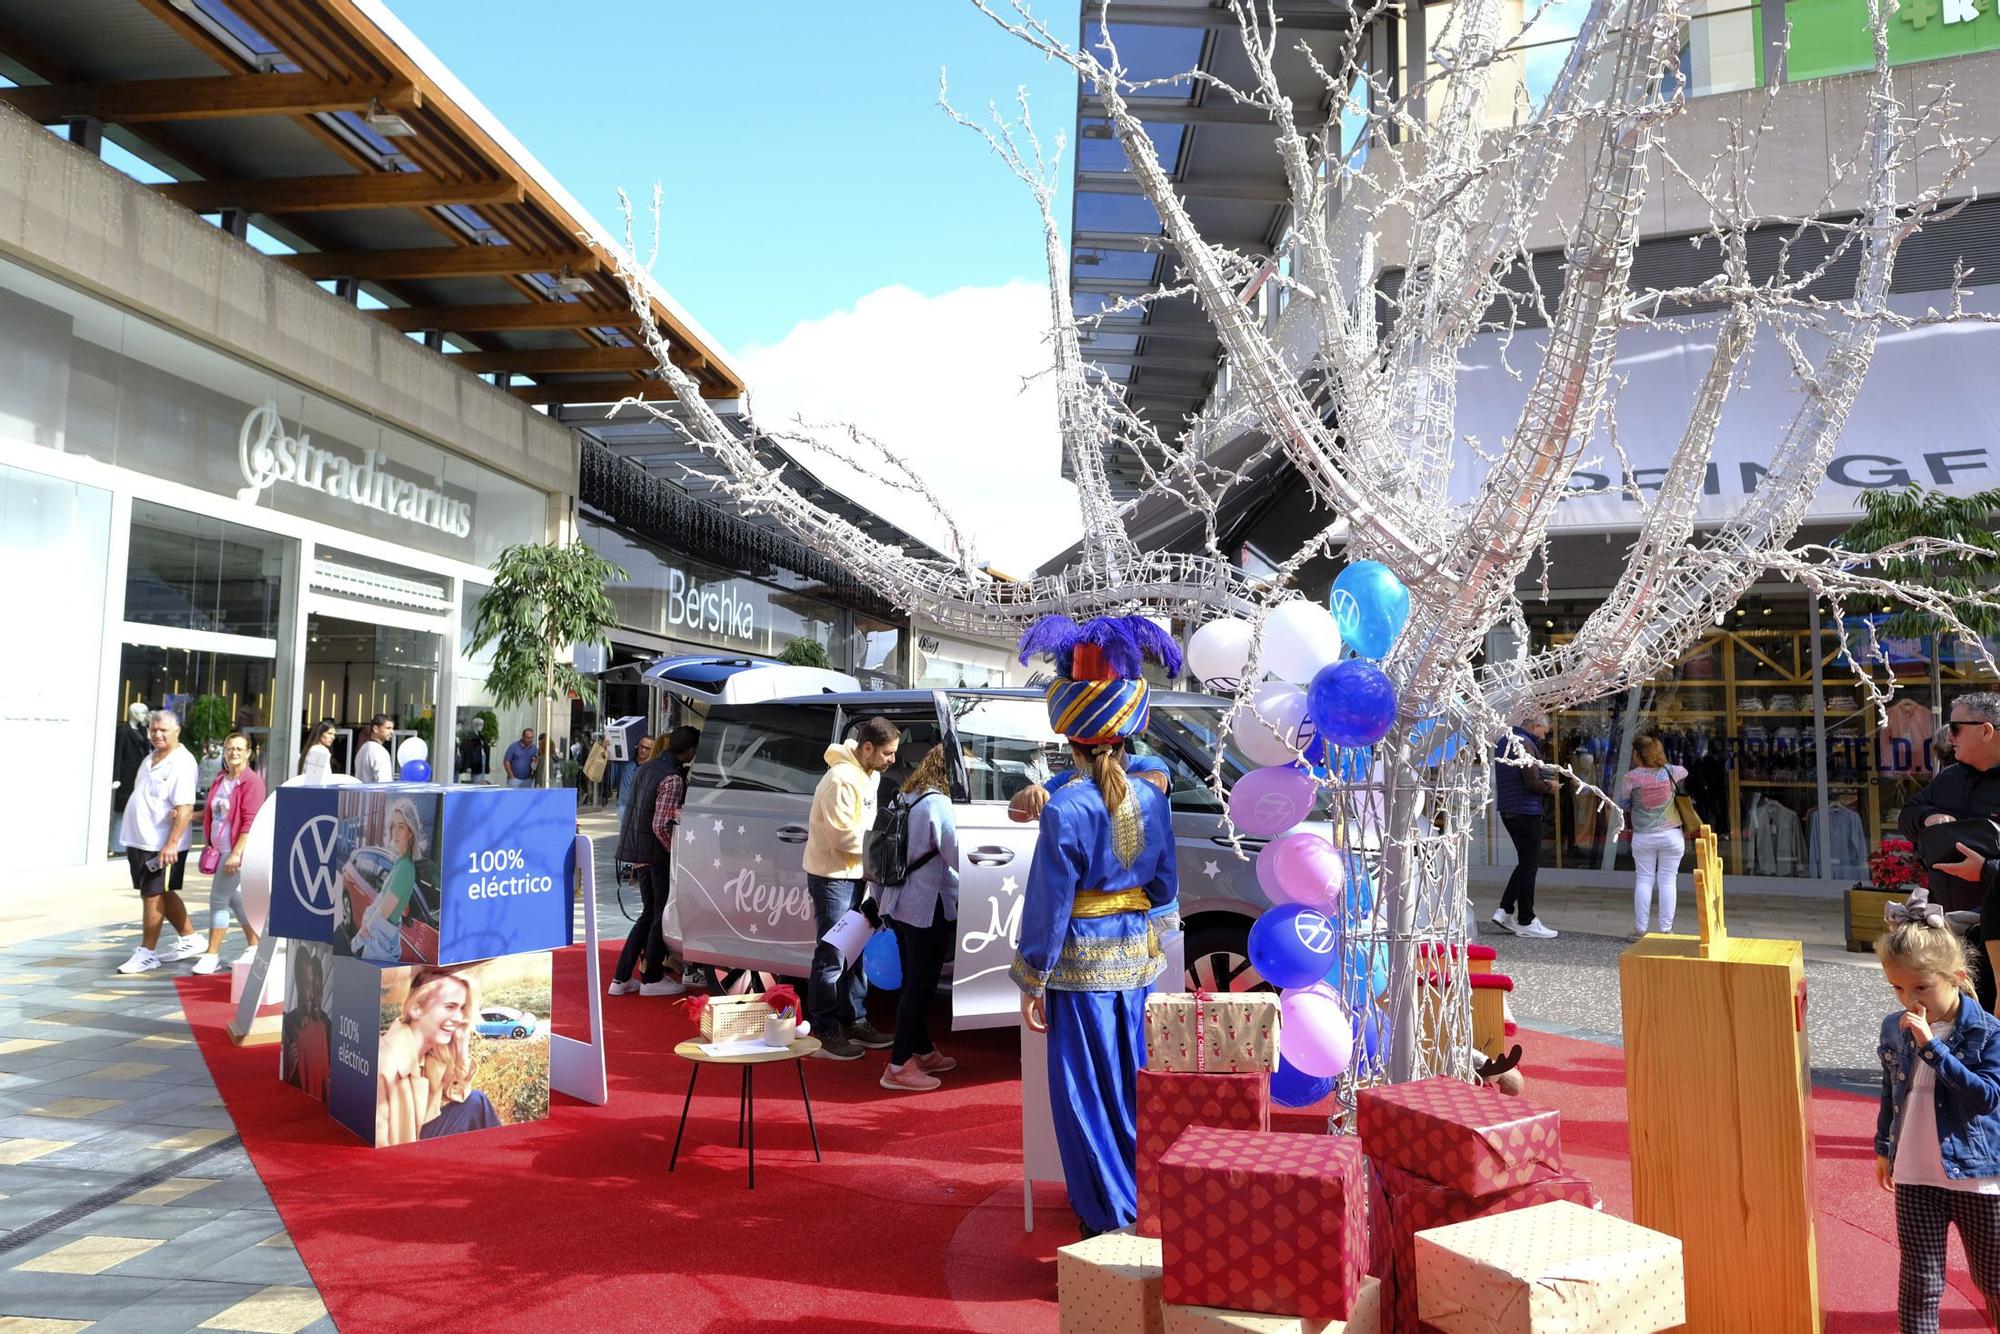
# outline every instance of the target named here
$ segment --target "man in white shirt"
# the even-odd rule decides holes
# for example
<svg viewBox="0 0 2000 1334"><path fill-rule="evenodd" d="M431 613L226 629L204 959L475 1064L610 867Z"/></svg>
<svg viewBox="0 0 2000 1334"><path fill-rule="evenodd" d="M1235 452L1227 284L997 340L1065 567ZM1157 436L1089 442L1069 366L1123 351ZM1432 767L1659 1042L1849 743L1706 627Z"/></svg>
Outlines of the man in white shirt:
<svg viewBox="0 0 2000 1334"><path fill-rule="evenodd" d="M139 766L122 816L120 835L126 849L133 887L140 893L142 904L142 942L117 972L130 975L155 970L163 963L195 958L203 952L181 897L198 785L198 765L192 754L179 745L180 724L174 713L162 709L148 714L148 737L154 750ZM174 947L163 955L156 952L163 922L170 920L179 936Z"/></svg>
<svg viewBox="0 0 2000 1334"><path fill-rule="evenodd" d="M359 783L388 783L397 781L397 774L387 744L393 735L395 724L392 716L378 713L371 720L365 731L366 738L357 751L354 771Z"/></svg>

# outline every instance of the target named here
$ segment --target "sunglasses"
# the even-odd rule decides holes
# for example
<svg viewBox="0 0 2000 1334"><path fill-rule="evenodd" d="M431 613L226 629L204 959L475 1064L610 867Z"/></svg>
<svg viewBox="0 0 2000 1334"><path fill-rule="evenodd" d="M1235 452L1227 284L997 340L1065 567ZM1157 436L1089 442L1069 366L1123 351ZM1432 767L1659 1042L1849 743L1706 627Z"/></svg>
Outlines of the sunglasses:
<svg viewBox="0 0 2000 1334"><path fill-rule="evenodd" d="M1948 720L1947 725L1951 732L1955 735L1960 728L1987 725L1992 725L1983 720Z"/></svg>

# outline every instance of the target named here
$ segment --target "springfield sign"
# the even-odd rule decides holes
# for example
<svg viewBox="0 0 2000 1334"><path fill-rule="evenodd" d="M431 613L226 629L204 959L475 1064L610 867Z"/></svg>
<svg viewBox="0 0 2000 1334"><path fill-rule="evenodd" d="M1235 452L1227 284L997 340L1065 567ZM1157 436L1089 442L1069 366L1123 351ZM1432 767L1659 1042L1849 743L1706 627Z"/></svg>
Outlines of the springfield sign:
<svg viewBox="0 0 2000 1334"><path fill-rule="evenodd" d="M448 496L427 484L392 474L384 454L368 448L358 460L348 453L314 444L308 433L287 433L275 402L268 400L246 414L239 432L239 466L248 489L257 493L282 484L316 492L462 539L472 531L472 503Z"/></svg>

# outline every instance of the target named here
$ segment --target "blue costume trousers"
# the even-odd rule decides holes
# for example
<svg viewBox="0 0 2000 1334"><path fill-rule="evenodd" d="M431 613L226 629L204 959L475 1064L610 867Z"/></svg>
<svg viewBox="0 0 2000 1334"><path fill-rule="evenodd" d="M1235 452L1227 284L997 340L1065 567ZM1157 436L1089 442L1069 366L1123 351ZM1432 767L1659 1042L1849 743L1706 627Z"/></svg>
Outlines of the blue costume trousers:
<svg viewBox="0 0 2000 1334"><path fill-rule="evenodd" d="M1096 1232L1114 1231L1136 1220L1136 1073L1145 1063L1144 1005L1149 988L1142 986L1120 991L1092 992L1049 990L1045 994L1050 1085L1054 1130L1061 1156L1069 1200L1084 1226Z"/></svg>

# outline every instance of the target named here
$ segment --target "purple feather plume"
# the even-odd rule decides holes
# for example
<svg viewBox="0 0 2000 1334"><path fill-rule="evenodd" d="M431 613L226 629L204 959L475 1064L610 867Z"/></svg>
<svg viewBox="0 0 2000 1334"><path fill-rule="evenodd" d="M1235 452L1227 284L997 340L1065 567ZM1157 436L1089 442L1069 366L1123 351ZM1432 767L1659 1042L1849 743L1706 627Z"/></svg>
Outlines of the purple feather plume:
<svg viewBox="0 0 2000 1334"><path fill-rule="evenodd" d="M1081 629L1070 617L1060 614L1048 614L1037 619L1023 635L1019 645L1019 661L1025 666L1034 655L1046 654L1056 666L1059 675L1067 677L1070 672L1072 650L1082 633Z"/></svg>

